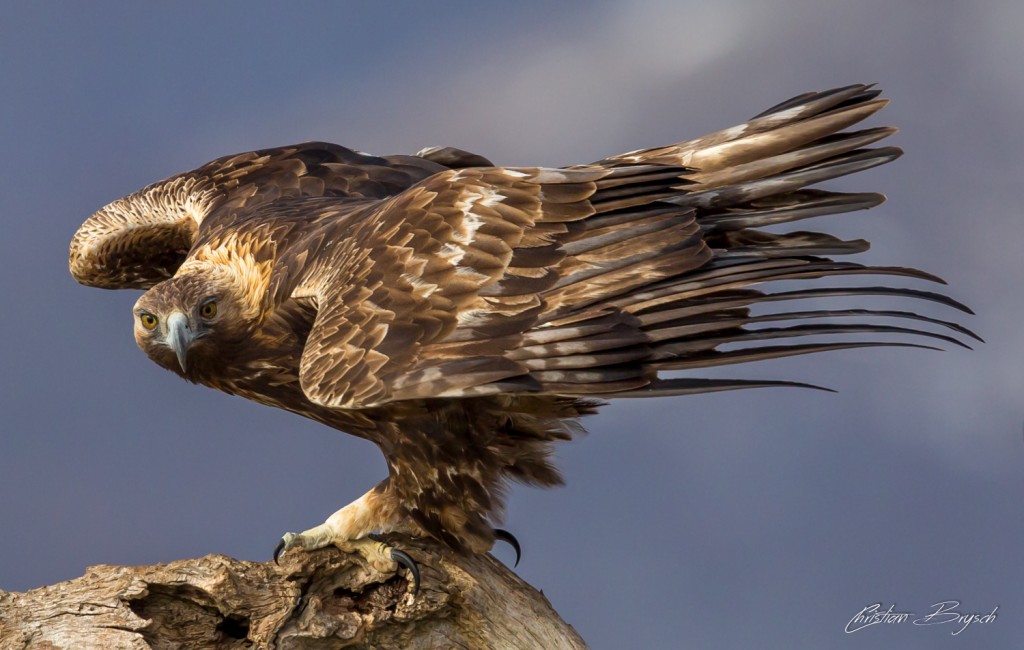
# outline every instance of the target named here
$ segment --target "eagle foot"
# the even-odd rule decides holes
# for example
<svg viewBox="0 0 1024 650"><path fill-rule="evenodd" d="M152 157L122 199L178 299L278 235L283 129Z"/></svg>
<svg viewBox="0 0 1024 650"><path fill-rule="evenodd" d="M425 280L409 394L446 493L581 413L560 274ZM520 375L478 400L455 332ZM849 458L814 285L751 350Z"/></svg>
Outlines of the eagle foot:
<svg viewBox="0 0 1024 650"><path fill-rule="evenodd" d="M391 569L389 560L407 569L412 576L413 594L418 593L420 585L420 573L418 565L407 553L386 544L377 535L371 534L367 540L359 540L360 544L356 546L355 550L366 557L368 561L376 567L379 562L383 561L390 565L386 568Z"/></svg>
<svg viewBox="0 0 1024 650"><path fill-rule="evenodd" d="M521 546L516 537L506 529L494 528L493 533L496 540L506 542L512 547L515 552L515 560L513 568L517 567L521 557Z"/></svg>
<svg viewBox="0 0 1024 650"><path fill-rule="evenodd" d="M285 533L275 548L273 556L275 564L279 564L281 554L295 548L306 550L315 550L333 544L346 553L356 552L363 556L376 570L387 573L395 571L397 565L406 568L412 576L413 594L418 593L420 585L420 573L418 565L407 553L386 544L379 537L372 535L362 539L342 541L336 540L325 534L317 527L301 533Z"/></svg>

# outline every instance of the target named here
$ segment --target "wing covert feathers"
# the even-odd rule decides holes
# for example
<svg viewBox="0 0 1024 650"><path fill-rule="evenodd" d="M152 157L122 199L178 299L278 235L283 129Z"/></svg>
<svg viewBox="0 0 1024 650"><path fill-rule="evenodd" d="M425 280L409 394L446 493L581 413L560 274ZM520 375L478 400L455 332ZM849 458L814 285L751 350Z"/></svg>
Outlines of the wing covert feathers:
<svg viewBox="0 0 1024 650"><path fill-rule="evenodd" d="M695 268L711 257L691 211L651 204L648 195L671 195L681 169L668 176L661 167L617 169L477 168L443 172L376 206L353 228L323 238L335 244L322 250L330 259L310 270L296 292L314 296L321 308L304 352L300 378L307 395L317 403L351 408L405 399L475 395L541 388L526 366L508 356L549 312L576 299L587 287L604 286L606 294L628 290L638 274L665 278L686 265ZM639 255L623 255L622 248L631 238L619 228L588 237L585 222L600 213L606 187L618 190L612 200L619 210L633 211L632 221L642 233L632 238L650 249ZM622 177L629 177L637 187L623 193Z"/></svg>

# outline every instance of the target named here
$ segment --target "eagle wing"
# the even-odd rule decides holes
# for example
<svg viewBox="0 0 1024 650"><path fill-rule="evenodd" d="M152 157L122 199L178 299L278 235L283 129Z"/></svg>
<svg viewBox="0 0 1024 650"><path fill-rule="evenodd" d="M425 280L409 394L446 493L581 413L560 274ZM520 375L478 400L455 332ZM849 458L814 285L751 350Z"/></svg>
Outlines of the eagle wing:
<svg viewBox="0 0 1024 650"><path fill-rule="evenodd" d="M315 302L319 311L301 358L300 382L308 398L321 405L346 408L372 407L397 400L530 392L611 397L694 393L792 382L661 378L658 373L870 345L921 346L914 343L856 340L779 344L782 339L851 334L914 334L963 346L957 338L941 333L886 323L832 323L828 319L872 317L924 322L976 338L973 333L955 324L901 311L806 309L754 315L751 308L798 300L857 295L900 295L967 309L942 294L885 286L827 287L770 293L749 288L762 282L853 275L901 276L940 281L915 269L865 266L822 257L863 252L868 243L815 232L770 233L761 227L873 207L885 199L881 195L836 193L806 187L888 162L901 155L895 147L865 148L896 131L890 127L841 132L886 105L870 87L860 85L794 98L737 127L688 142L616 156L591 165L564 169L467 168L438 174L348 220L324 226L316 246L301 250L312 259L294 295Z"/></svg>
<svg viewBox="0 0 1024 650"><path fill-rule="evenodd" d="M611 169L474 168L439 173L404 192L343 221L325 222L312 246L306 241L295 248L311 260L294 296L314 300L319 311L302 356L300 379L305 394L316 403L336 407L366 407L397 400L433 397L452 397L538 389L528 364L509 358L509 352L523 346L526 333L538 326L574 285L604 263L603 295L617 293L610 285L625 277L664 277L701 264L711 256L701 238L692 211L653 203L654 198L671 195L683 169L663 166L634 166ZM584 221L610 209L625 211L633 208L631 241L645 253L631 260L613 246L628 235L608 233L603 249L588 257L572 247L572 235L585 231Z"/></svg>
<svg viewBox="0 0 1024 650"><path fill-rule="evenodd" d="M108 288L146 288L172 276L186 259L214 242L236 245L240 236L264 253L273 277L251 291L251 301L271 310L292 298L315 319L300 358L299 381L312 402L333 407L362 408L399 400L527 392L612 396L682 393L785 383L720 380L662 380L658 373L886 342L856 341L773 344L779 339L832 334L913 333L959 344L954 337L894 325L823 323L819 319L868 316L924 321L973 337L961 327L908 312L815 309L753 316L752 308L795 300L854 295L898 295L965 307L937 293L881 286L827 287L770 293L750 288L763 282L867 274L938 279L912 269L864 266L823 257L864 251L868 244L814 232L771 233L763 227L876 206L882 195L827 192L806 187L888 162L901 154L895 147L867 148L895 129L845 130L886 105L869 86L858 85L794 98L738 126L691 141L619 155L588 165L562 169L491 167L485 158L454 149L428 149L415 156L373 157L330 144L311 143L230 156L146 188L106 206L82 225L71 244L70 270L81 283Z"/></svg>
<svg viewBox="0 0 1024 650"><path fill-rule="evenodd" d="M148 288L174 275L198 239L214 229L228 227L257 208L286 198L317 197L380 199L396 194L422 179L447 168L442 162L457 163L469 158L485 160L455 149L429 150L418 156L375 157L329 143L313 142L285 147L255 151L219 158L197 169L156 183L103 207L85 222L76 233L70 246L69 265L74 278L83 284L104 288Z"/></svg>

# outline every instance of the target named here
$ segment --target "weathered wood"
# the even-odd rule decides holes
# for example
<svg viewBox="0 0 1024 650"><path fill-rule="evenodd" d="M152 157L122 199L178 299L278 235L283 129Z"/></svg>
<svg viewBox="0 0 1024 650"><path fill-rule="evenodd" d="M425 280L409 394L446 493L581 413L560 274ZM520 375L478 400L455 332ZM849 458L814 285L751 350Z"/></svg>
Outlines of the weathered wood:
<svg viewBox="0 0 1024 650"><path fill-rule="evenodd" d="M587 647L571 626L562 621L545 597L490 556L458 557L429 542L401 537L393 541L416 558L422 572L422 588L414 597L403 568L398 575L378 572L360 556L330 549L310 553L294 552L281 557L281 567L218 556L140 567L102 565L90 567L82 578L21 593L0 591L0 650L173 649L188 648L310 650L325 649L442 648L579 649Z"/></svg>

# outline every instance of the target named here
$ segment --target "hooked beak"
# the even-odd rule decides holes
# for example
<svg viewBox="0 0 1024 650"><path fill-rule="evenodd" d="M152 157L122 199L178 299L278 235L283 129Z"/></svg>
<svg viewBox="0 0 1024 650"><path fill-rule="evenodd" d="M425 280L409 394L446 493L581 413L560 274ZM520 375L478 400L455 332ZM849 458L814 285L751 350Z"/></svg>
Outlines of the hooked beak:
<svg viewBox="0 0 1024 650"><path fill-rule="evenodd" d="M168 332L166 341L168 345L175 353L180 366L184 373L186 370L186 357L189 348L196 337L189 326L187 318L182 312L174 312L169 317L167 321Z"/></svg>

